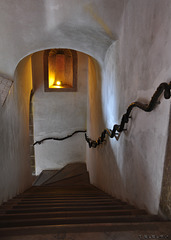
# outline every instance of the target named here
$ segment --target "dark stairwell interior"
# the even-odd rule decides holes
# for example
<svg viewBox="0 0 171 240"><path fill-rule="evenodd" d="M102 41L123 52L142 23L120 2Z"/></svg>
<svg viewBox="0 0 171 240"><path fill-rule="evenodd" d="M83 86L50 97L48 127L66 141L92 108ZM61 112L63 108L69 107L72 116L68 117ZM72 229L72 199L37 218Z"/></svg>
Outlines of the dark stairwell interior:
<svg viewBox="0 0 171 240"><path fill-rule="evenodd" d="M61 233L71 233L100 232L121 232L147 232L152 231L159 235L165 230L162 229L169 229L170 223L161 219L158 215L149 215L145 210L139 209L127 203L113 197L109 195L92 185L89 180L89 175L87 171L85 163L71 163L59 170L44 170L35 181L32 187L23 193L3 204L0 208L0 233L1 239L22 239L23 235L25 239L34 239L39 235L39 239L44 239L43 234L49 234L52 236ZM81 237L79 238L72 238L75 239L82 239ZM102 239L108 239L107 237Z"/></svg>
<svg viewBox="0 0 171 240"><path fill-rule="evenodd" d="M61 220L53 225L49 217L45 220L44 225L39 223L39 219L43 220L44 211L40 217L32 205L35 199L40 207L40 213L45 210L40 201L60 199L60 191L75 192L73 197L79 196L74 189L79 188L86 193L85 185L98 190L88 183L82 183L81 187L74 184L77 176L58 180L58 187L53 175L57 173L49 171L42 173L46 178L46 183L42 180L42 186L34 186L25 192L31 184L31 177L28 156L29 145L28 140L28 111L30 91L33 87L30 79L36 79L37 87L35 94L35 102L38 107L35 112L35 131L35 141L45 137L64 136L77 127L78 123L71 126L67 122L77 123L74 117L72 122L68 114L73 106L73 113L83 116L78 110L76 103L86 102L82 97L86 87L82 88L77 102L74 92L71 102L70 93L65 96L61 93L57 96L43 92L43 59L41 54L27 55L43 49L68 47L91 55L87 61L80 52L78 56L78 77L81 81L77 89L85 84L83 76L88 74L89 86L89 102L88 117L83 117L89 125L87 134L93 139L97 138L104 127L112 127L113 123L118 122L125 109L130 102L135 100L150 98L155 87L163 81L169 82L171 70L170 45L171 37L170 30L171 2L159 0L153 1L123 0L116 0L102 1L98 5L96 0L92 0L90 5L85 6L85 1L73 0L71 4L63 3L64 1L39 1L12 1L0 0L1 19L0 23L1 35L0 40L1 50L1 73L13 80L13 85L7 100L3 106L0 116L0 130L1 134L0 155L1 176L0 185L0 203L17 196L12 200L3 204L1 209L0 232L0 239L4 238L9 239L14 237L24 239L28 239L31 234L48 233L55 234L60 232L63 234L52 239L73 239L73 237L62 235L70 230L58 230L64 225ZM79 137L72 146L73 140L67 146L48 141L43 144L35 146L35 153L42 153L35 159L41 165L37 174L48 167L43 165L52 159L51 164L48 168L57 168L56 162L59 151L63 159L66 152L65 161L59 162L59 168L69 162L86 160L92 183L112 195L146 209L157 215L160 195L162 213L171 215L170 200L170 174L170 140L168 140L168 153L165 154L168 118L170 107L170 102L159 105L159 110L154 111L148 119L145 114L134 112L128 131L122 135L119 143L110 141L105 144L105 148L91 149L84 154L73 154L73 149L78 150ZM144 237L139 238L170 238L170 222L157 220L152 222L129 222L122 226L122 230L128 233L126 229L141 229L144 235L139 230L134 237L122 237L122 239L137 239L141 233ZM122 231L120 226L124 224L118 221L114 223L105 222L97 223L100 232L104 226L111 231ZM30 203L26 201L27 213L9 213L21 207L27 194ZM89 231L96 231L95 223L84 223ZM62 101L67 108L65 114L58 115ZM35 220L29 225L24 216ZM54 115L48 115L51 102ZM117 235L110 235L109 239L118 239ZM161 194L162 176L164 185ZM53 153L54 159L49 156L49 152ZM96 233L95 239L105 239L102 237L98 238ZM48 135L42 136L42 130ZM53 204L48 202L50 209ZM53 185L49 184L53 178ZM79 126L85 126L84 122ZM53 208L52 212L57 213ZM43 191L38 193L38 189ZM46 239L42 235L41 239ZM44 116L48 116L48 120ZM49 126L53 126L50 130ZM165 155L166 159L164 167ZM94 224L90 229L90 225Z"/></svg>

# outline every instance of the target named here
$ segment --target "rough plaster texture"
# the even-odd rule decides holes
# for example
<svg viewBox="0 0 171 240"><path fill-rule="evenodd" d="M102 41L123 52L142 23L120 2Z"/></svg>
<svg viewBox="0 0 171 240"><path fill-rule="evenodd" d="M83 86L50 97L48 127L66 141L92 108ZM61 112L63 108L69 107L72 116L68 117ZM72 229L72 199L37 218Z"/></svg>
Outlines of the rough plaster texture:
<svg viewBox="0 0 171 240"><path fill-rule="evenodd" d="M148 102L159 84L164 81L169 82L171 74L171 49L170 45L171 37L171 1L153 1L129 0L125 6L119 39L111 45L106 54L103 68L94 60L90 58L89 65L89 108L88 121L90 121L88 135L97 139L104 127L112 128L114 123L119 123L122 115L126 110L127 106L133 101L138 100ZM108 140L106 144L96 149L88 149L88 168L92 183L106 191L122 199L127 200L141 208L145 208L152 213L158 213L160 197L166 146L168 131L168 127L170 102L162 99L161 103L152 113L148 113L135 109L132 114L132 121L127 125L128 131L124 134L122 134L118 142L113 139Z"/></svg>
<svg viewBox="0 0 171 240"><path fill-rule="evenodd" d="M31 185L31 174L29 158L29 101L31 86L31 59L28 57L20 63L15 73L15 82L12 87L7 98L5 103L1 109L0 118L0 137L0 172L0 203L9 199L22 192Z"/></svg>
<svg viewBox="0 0 171 240"><path fill-rule="evenodd" d="M0 49L1 53L0 60L0 75L13 80L14 72L18 64L24 57L40 50L52 48L69 48L84 52L98 59L102 63L107 49L120 32L120 23L124 5L124 1L120 0L109 0L107 5L105 0L51 0L30 0L26 1L20 0L0 0L0 30L1 34L0 39ZM7 108L12 112L8 114L9 120L9 127L13 129L14 122L13 124L11 116L16 107L10 109L11 103L6 103ZM8 169L6 164L6 169L2 169L2 176L8 179ZM3 151L8 151L3 153L2 157L7 154L13 156L13 152L10 152L9 149L4 148ZM16 120L15 125L20 123ZM8 131L4 129L0 131L6 131L10 134ZM11 195L13 195L13 190L11 190ZM7 179L3 179L4 183ZM17 180L14 184L18 184ZM4 124L0 126L3 128ZM13 137L13 130L11 132ZM4 116L5 121L7 121ZM4 139L0 141L5 141ZM5 145L3 144L1 148Z"/></svg>
<svg viewBox="0 0 171 240"><path fill-rule="evenodd" d="M3 105L8 95L8 94L13 82L12 81L5 78L1 76L0 77L0 104Z"/></svg>
<svg viewBox="0 0 171 240"><path fill-rule="evenodd" d="M72 133L77 130L86 130L87 110L87 61L88 57L84 54L78 52L78 71L77 92L44 92L43 57L43 52L33 54L32 59L34 88L33 105L34 129L34 142L49 137L64 137ZM86 144L83 132L76 135L63 141L57 141L51 140L43 142L41 145L35 145L36 173L38 174L45 169L61 168L68 163L73 162L85 161Z"/></svg>
<svg viewBox="0 0 171 240"><path fill-rule="evenodd" d="M19 0L0 0L0 30L1 34L0 43L0 50L2 57L0 60L0 73L3 73L12 78L17 64L23 57L39 50L58 47L59 48L66 48L78 50L94 56L101 61L104 57L107 49L119 32L120 19L122 14L124 1L120 0L110 0L107 5L105 0L53 0L31 0L27 1Z"/></svg>
<svg viewBox="0 0 171 240"><path fill-rule="evenodd" d="M0 60L0 72L9 78L13 78L14 71L19 61L25 56L37 51L49 48L70 48L84 52L98 60L99 64L91 58L89 65L89 99L88 128L90 136L96 138L104 127L112 128L113 124L119 121L129 103L137 99L145 100L150 98L160 82L170 80L171 71L170 67L171 63L170 45L171 39L171 4L170 0L70 0L31 0L27 1L19 0L0 0L0 49L1 53ZM87 161L92 182L112 194L134 203L141 207L145 207L151 212L156 213L158 209L162 178L167 132L170 101L163 101L155 111L149 115L134 109L132 120L129 124L127 133L122 135L119 141L111 140L107 142L105 146L94 150L87 149ZM17 103L8 100L5 105L6 110L0 116L2 124L0 126L2 139L1 152L3 147L2 159L6 159L8 154L11 160L5 160L1 169L3 180L3 185L4 196L9 195L5 189L5 181L9 182L8 178L11 172L8 168L15 152L4 146L14 134L17 128L18 124L18 117L13 113L16 107L10 107ZM8 124L11 131L3 127ZM18 176L14 184L16 188L18 182ZM11 196L16 191L11 189ZM42 126L39 132L43 134ZM46 94L47 100L50 95Z"/></svg>
<svg viewBox="0 0 171 240"><path fill-rule="evenodd" d="M169 132L168 140L167 144L165 161L164 166L164 171L162 184L162 188L160 202L160 211L161 215L162 215L166 218L170 220L171 220L171 108L170 110L170 115Z"/></svg>

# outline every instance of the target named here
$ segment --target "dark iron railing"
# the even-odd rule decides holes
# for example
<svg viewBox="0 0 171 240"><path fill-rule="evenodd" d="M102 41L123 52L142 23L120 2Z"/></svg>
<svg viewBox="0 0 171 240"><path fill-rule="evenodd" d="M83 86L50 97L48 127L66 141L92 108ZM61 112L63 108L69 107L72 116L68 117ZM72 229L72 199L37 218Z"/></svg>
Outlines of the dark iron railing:
<svg viewBox="0 0 171 240"><path fill-rule="evenodd" d="M118 140L120 136L121 132L125 131L125 124L127 124L129 122L131 111L136 107L146 112L151 112L159 102L159 98L163 92L164 90L164 97L165 99L169 99L171 96L171 81L169 84L164 82L165 83L161 83L153 95L149 103L150 104L145 104L138 102L134 102L129 105L126 112L122 117L120 125L116 124L114 125L112 130L107 128L102 132L100 137L96 140L93 140L87 136L86 132L85 134L85 138L89 145L89 148L93 147L94 148L101 144L105 141L105 137L107 134L110 138L114 138L114 137Z"/></svg>
<svg viewBox="0 0 171 240"><path fill-rule="evenodd" d="M84 133L87 131L85 130L79 130L75 131L71 134L68 135L64 137L48 137L41 140L37 141L33 144L33 146L37 144L39 144L39 145L45 141L50 140L62 141L73 136L74 135L78 133Z"/></svg>

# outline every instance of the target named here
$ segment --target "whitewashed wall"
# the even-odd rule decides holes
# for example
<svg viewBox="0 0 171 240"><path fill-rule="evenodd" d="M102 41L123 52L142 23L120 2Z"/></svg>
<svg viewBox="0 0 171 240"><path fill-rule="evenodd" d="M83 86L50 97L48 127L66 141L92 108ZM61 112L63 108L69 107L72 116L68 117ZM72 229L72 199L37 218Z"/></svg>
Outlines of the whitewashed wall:
<svg viewBox="0 0 171 240"><path fill-rule="evenodd" d="M77 92L44 92L43 58L43 52L33 54L32 58L33 74L33 78L35 91L33 99L34 133L34 140L37 141L49 137L64 137L72 133L77 130L86 130L87 110L87 55L78 52L78 73ZM79 133L63 141L50 140L43 142L40 146L39 144L35 145L36 173L38 174L45 169L56 169L61 168L68 163L78 161L82 162L86 160L85 151L86 153L86 145L84 135L84 133Z"/></svg>
<svg viewBox="0 0 171 240"><path fill-rule="evenodd" d="M29 157L29 102L31 87L31 81L32 77L31 70L31 61L30 57L27 57L19 64L16 70L15 75L15 81L11 88L11 89L5 103L1 109L0 116L0 168L1 172L0 177L0 203L9 199L13 197L26 189L31 186L32 181L30 164Z"/></svg>
<svg viewBox="0 0 171 240"><path fill-rule="evenodd" d="M171 23L170 19L171 11L171 2L167 1L152 1L130 0L125 4L120 35L117 41L111 45L106 54L103 68L93 59L89 59L89 106L88 121L90 121L88 133L90 137L97 138L100 134L104 127L112 128L114 123L119 123L123 114L130 103L136 100L148 103L153 93L161 82L169 82L171 74L171 44ZM87 162L90 173L92 183L103 189L109 193L122 199L127 200L141 208L146 208L150 213L158 213L162 181L165 152L168 130L170 100L163 100L162 97L161 104L151 113L146 113L136 109L132 112L132 119L127 127L128 131L122 135L118 142L113 139L108 140L104 145L97 148L87 150L88 161Z"/></svg>
<svg viewBox="0 0 171 240"><path fill-rule="evenodd" d="M85 1L79 0L61 0L51 1L47 0L27 1L18 0L14 1L8 0L0 0L0 29L1 33L0 42L1 55L0 60L0 72L11 79L17 64L24 56L43 49L58 47L63 48L70 48L87 53L99 61L100 65L94 60L90 58L89 67L89 110L87 123L90 137L97 138L104 127L112 127L115 122L119 122L129 103L138 99L144 100L149 99L160 82L170 80L171 70L171 51L170 47L171 37L171 4L170 0L90 0ZM153 113L147 114L138 110L134 110L132 119L128 127L128 132L122 135L119 141L109 140L103 148L87 150L87 162L92 182L106 191L123 199L127 199L141 207L145 207L151 212L156 213L158 209L168 124L168 116L170 101L163 101ZM0 119L1 123L0 128L1 137L0 142L0 157L1 171L0 180L1 192L5 192L1 199L10 197L26 187L29 181L28 164L25 157L27 153L27 130L23 126L27 120L25 113L28 100L27 95L31 85L24 92L16 82L5 105L1 111ZM49 134L63 134L63 128L65 121L60 120L53 122L54 118L43 120L42 113L45 109L53 112L60 109L60 97L56 106L55 98L50 99L52 93L43 94L42 76L42 69L41 64L36 74L37 90L35 96L35 114L42 116L35 121L37 140ZM46 158L43 151L48 148L51 156L55 146L47 142L39 146L39 160ZM68 102L71 106L78 102L77 96L65 99L60 92L64 102ZM50 157L51 167L58 167L53 159L55 159L59 151ZM51 129L47 127L57 123L62 123L61 128ZM28 69L24 82L32 75ZM69 117L65 123L73 129L76 125L69 124ZM44 159L38 171L46 167ZM81 101L85 101L84 97L80 94ZM80 127L82 127L84 121L80 120ZM88 70L83 67L82 74ZM44 97L44 107L41 101ZM34 55L35 61L39 57ZM22 141L24 147L20 148ZM69 160L62 159L65 163ZM16 79L20 77L18 72ZM49 108L49 102L53 108ZM70 149L71 154L74 149Z"/></svg>

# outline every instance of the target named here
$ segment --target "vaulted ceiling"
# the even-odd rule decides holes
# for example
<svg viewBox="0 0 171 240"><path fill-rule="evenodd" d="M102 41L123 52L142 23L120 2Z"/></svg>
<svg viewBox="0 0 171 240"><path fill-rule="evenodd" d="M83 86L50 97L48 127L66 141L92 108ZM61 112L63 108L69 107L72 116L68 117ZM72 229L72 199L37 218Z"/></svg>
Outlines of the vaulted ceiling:
<svg viewBox="0 0 171 240"><path fill-rule="evenodd" d="M104 58L106 51L113 41L117 39L119 35L122 13L127 0L44 0L29 0L25 1L21 0L1 0L0 5L0 75L12 79L14 75L15 69L20 60L31 53L44 49L53 48L68 48L81 51L91 55L101 62Z"/></svg>

